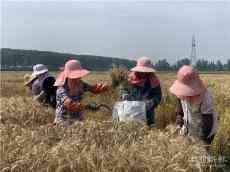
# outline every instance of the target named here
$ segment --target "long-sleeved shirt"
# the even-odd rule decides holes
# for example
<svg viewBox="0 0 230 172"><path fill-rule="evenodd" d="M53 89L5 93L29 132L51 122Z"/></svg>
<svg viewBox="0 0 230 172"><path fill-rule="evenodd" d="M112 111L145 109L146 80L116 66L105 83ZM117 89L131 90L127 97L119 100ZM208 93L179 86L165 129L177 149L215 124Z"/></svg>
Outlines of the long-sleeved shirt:
<svg viewBox="0 0 230 172"><path fill-rule="evenodd" d="M97 91L97 85L95 85L93 86L87 83L82 81L80 84L77 94L73 96L69 94L69 90L67 84L66 84L62 87L58 87L56 94L56 103L57 101L56 108L56 120L62 120L68 118L76 119L81 120L83 119L83 112L78 110L76 112L72 112L68 111L66 107L64 105L64 97L66 97L66 96L72 99L72 101L79 102L82 100L84 93L84 92L89 91L93 93L98 93L100 92L99 88Z"/></svg>
<svg viewBox="0 0 230 172"><path fill-rule="evenodd" d="M42 90L42 86L44 81L45 80L50 77L52 76L47 72L48 73L45 73L34 81L32 85L32 89L31 92L32 90L32 95L35 96L39 95L40 94Z"/></svg>
<svg viewBox="0 0 230 172"><path fill-rule="evenodd" d="M37 79L33 82L32 87L32 94L35 100L39 101L39 102L51 105L53 107L57 106L56 105L56 99L55 101L56 93L56 87L54 86L55 78L47 73L40 79Z"/></svg>
<svg viewBox="0 0 230 172"><path fill-rule="evenodd" d="M147 112L146 113L147 117L147 121L148 125L154 124L155 123L154 116L154 109L157 107L161 100L162 95L161 86L159 85L155 87L152 87L150 83L150 82L146 81L143 87L137 86L131 85L133 84L128 83L120 87L120 100L137 101L144 101L146 105Z"/></svg>
<svg viewBox="0 0 230 172"><path fill-rule="evenodd" d="M125 86L121 86L120 91L120 98L121 100L138 101L144 101L146 104L147 111L148 110L154 109L160 103L162 95L161 88L161 86L159 85L153 88L149 82L146 82L143 87L136 86L129 84Z"/></svg>
<svg viewBox="0 0 230 172"><path fill-rule="evenodd" d="M200 137L207 138L215 134L217 130L218 121L217 118L217 114L214 110L213 99L211 92L207 89L202 98L200 102L196 104L192 104L185 100L177 100L176 113L176 124L181 127L182 127L183 125L186 130L186 134Z"/></svg>

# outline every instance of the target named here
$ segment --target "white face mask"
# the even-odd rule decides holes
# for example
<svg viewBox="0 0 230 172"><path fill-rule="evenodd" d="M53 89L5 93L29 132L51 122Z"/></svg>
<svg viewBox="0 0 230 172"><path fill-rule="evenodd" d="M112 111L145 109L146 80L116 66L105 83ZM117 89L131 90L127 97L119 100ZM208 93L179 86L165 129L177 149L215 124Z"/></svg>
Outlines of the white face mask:
<svg viewBox="0 0 230 172"><path fill-rule="evenodd" d="M179 99L184 100L188 102L192 105L199 105L202 101L204 94L202 94L200 95L191 97L181 96L180 95Z"/></svg>

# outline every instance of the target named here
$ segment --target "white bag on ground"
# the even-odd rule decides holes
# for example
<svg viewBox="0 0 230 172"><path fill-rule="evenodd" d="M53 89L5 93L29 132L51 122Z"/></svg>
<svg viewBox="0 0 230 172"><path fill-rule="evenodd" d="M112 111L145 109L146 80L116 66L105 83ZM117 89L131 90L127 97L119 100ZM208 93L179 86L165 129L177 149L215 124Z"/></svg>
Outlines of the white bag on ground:
<svg viewBox="0 0 230 172"><path fill-rule="evenodd" d="M146 106L145 102L141 101L118 101L120 102L116 102L113 108L112 117L113 115L113 120L124 121L131 121L142 122L146 122Z"/></svg>

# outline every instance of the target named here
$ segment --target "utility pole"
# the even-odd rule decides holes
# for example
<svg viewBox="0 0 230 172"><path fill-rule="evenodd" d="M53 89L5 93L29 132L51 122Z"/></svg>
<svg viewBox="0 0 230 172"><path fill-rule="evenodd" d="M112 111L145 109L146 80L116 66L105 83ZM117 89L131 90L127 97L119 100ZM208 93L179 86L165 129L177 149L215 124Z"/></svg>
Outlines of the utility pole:
<svg viewBox="0 0 230 172"><path fill-rule="evenodd" d="M190 58L190 63L194 68L196 65L197 60L196 53L196 44L195 37L193 34L192 41L192 48Z"/></svg>

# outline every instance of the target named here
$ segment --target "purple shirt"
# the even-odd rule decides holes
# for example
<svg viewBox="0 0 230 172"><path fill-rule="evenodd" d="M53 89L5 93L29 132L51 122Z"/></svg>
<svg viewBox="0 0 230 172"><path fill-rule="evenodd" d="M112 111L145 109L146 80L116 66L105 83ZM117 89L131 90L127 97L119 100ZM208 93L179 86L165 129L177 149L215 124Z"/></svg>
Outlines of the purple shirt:
<svg viewBox="0 0 230 172"><path fill-rule="evenodd" d="M44 73L42 77L38 78L33 82L32 87L32 91L31 89L32 95L32 96L36 96L40 94L42 90L42 84L45 79L49 77L50 77L52 76L48 73Z"/></svg>

